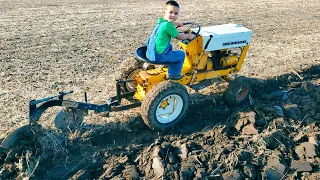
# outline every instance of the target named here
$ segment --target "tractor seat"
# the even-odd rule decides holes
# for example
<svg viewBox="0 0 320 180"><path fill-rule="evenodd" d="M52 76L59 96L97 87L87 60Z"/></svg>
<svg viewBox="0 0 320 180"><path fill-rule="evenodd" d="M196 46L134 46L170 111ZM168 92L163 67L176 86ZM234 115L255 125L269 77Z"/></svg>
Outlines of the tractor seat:
<svg viewBox="0 0 320 180"><path fill-rule="evenodd" d="M136 50L135 54L136 58L139 58L137 59L151 64L165 64L162 62L158 62L150 61L146 56L147 46L143 46L141 47L140 47Z"/></svg>

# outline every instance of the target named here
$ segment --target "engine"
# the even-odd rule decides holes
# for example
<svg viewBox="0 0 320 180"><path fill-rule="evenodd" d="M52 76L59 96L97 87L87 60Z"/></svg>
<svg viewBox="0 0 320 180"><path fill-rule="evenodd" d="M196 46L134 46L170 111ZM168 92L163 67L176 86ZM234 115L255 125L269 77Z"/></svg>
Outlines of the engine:
<svg viewBox="0 0 320 180"><path fill-rule="evenodd" d="M234 66L238 63L242 49L245 46L249 44L252 35L252 31L240 25L234 24L223 24L225 25L220 25L207 27L203 27L199 33L203 38L203 47L207 46L206 51L210 53L213 64L213 68L216 70L222 69Z"/></svg>
<svg viewBox="0 0 320 180"><path fill-rule="evenodd" d="M230 48L232 49L223 50L219 50L211 51L210 53L211 57L210 57L213 63L213 69L217 70L224 69L237 65L238 62L241 54L242 48Z"/></svg>

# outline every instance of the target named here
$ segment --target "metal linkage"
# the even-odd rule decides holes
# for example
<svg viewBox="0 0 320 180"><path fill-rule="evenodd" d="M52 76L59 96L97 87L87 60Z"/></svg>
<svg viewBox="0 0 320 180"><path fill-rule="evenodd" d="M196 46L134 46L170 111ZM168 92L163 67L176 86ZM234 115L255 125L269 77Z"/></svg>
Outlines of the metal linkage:
<svg viewBox="0 0 320 180"><path fill-rule="evenodd" d="M38 121L44 111L50 107L57 106L62 106L64 107L85 110L92 110L98 113L105 112L120 111L129 109L141 106L141 102L135 102L131 104L122 106L121 103L121 99L124 98L132 97L135 92L121 93L121 84L129 82L133 82L135 80L118 80L116 84L116 89L117 95L108 99L105 104L93 104L87 102L87 92L85 92L85 102L80 102L68 100L63 99L65 95L73 93L73 91L65 92L60 92L58 96L53 96L36 100L30 100L29 105L29 123L33 123Z"/></svg>

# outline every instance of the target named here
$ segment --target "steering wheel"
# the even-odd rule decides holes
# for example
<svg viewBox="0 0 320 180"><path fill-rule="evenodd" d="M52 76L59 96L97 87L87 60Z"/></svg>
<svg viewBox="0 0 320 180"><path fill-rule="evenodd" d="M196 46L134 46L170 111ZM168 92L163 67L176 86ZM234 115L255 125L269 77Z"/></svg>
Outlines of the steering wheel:
<svg viewBox="0 0 320 180"><path fill-rule="evenodd" d="M185 34L189 33L189 31L193 25L196 25L198 29L198 31L196 32L192 31L191 33L196 34L194 35L199 36L199 33L201 29L200 25L196 23L192 22L184 22L183 25L190 25L188 29L182 32L179 33L185 33Z"/></svg>
<svg viewBox="0 0 320 180"><path fill-rule="evenodd" d="M191 33L195 35L197 38L199 35L199 33L201 29L200 25L192 22L184 22L183 25L190 25L188 29L182 32L178 32L180 33L184 33L186 34ZM190 30L193 25L197 25L198 30L196 31L197 32L193 31L190 32ZM187 44L193 40L185 39L185 40L181 40L181 42L184 42L182 43Z"/></svg>

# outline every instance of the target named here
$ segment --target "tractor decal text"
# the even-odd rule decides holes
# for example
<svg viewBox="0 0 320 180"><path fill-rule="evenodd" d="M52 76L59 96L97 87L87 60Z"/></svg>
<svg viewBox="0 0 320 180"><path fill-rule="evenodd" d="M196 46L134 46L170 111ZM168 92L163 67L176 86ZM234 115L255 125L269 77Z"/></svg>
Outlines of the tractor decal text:
<svg viewBox="0 0 320 180"><path fill-rule="evenodd" d="M242 44L248 42L245 40L241 41L228 42L221 44L224 46L232 45L237 44Z"/></svg>

